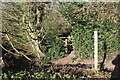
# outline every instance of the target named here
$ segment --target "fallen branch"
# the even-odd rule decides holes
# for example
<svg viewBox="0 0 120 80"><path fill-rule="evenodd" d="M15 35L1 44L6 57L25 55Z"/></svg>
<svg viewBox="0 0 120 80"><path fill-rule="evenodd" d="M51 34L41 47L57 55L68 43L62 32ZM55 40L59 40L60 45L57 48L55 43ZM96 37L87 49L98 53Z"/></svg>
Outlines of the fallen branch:
<svg viewBox="0 0 120 80"><path fill-rule="evenodd" d="M9 42L13 49L14 50L19 54L23 56L30 61L32 60L24 54L25 53L20 52L15 48L10 40L9 36L6 34L6 36ZM11 52L6 49L7 53L8 52L13 54L15 54ZM5 48L3 46L4 50L5 50ZM2 45L1 44L1 46L2 46Z"/></svg>

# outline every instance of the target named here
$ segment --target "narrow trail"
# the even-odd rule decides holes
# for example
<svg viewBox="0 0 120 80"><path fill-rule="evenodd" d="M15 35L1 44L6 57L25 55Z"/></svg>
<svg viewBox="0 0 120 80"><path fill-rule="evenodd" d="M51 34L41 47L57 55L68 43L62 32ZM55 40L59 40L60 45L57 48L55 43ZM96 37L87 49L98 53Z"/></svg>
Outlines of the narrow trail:
<svg viewBox="0 0 120 80"><path fill-rule="evenodd" d="M60 65L73 64L80 64L78 63L82 64L89 65L93 66L94 62L93 59L86 59L80 60L82 59L78 58L77 59L73 61L73 58L77 57L76 56L73 51L70 53L70 54L63 58L58 59L58 60L52 62L56 65ZM112 64L112 60L110 61L111 60L107 61L104 63L104 68L108 69L109 70L113 70L115 66ZM102 61L97 61L99 62L99 66Z"/></svg>

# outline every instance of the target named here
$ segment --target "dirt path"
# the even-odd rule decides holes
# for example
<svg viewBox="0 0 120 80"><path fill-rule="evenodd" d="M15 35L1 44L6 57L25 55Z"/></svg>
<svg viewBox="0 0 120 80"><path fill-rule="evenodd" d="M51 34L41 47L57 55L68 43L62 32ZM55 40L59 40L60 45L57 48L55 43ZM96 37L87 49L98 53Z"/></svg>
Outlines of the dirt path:
<svg viewBox="0 0 120 80"><path fill-rule="evenodd" d="M57 60L53 62L53 63L57 65L58 64L62 65L69 64L79 64L77 63L88 65L93 65L94 63L93 59L86 59L82 60L79 58L77 58L74 62L72 58L75 58L76 56L73 51L70 53L70 54L63 58ZM107 61L103 64L105 64L104 68L106 68L110 70L113 70L115 66L112 64L112 59L111 61ZM99 61L99 66L101 62L102 61Z"/></svg>
<svg viewBox="0 0 120 80"><path fill-rule="evenodd" d="M70 54L63 58L59 59L58 60L53 62L55 64L60 64L65 65L63 64L68 64L72 63L72 58L76 57L75 56L75 55L72 51Z"/></svg>

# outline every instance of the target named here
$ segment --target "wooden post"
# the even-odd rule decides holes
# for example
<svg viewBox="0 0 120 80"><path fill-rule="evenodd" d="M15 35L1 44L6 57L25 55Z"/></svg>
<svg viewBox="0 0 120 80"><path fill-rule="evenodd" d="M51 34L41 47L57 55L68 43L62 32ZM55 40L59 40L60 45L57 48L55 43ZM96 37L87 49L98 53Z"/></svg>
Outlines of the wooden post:
<svg viewBox="0 0 120 80"><path fill-rule="evenodd" d="M67 47L67 39L65 39L65 52L67 53L68 52Z"/></svg>
<svg viewBox="0 0 120 80"><path fill-rule="evenodd" d="M97 69L98 67L98 32L96 31L94 31L94 68Z"/></svg>

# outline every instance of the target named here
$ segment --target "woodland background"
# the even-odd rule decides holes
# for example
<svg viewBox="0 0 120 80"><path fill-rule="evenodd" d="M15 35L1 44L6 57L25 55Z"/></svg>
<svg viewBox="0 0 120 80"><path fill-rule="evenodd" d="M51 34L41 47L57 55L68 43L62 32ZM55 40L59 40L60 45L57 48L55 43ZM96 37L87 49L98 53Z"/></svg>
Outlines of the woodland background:
<svg viewBox="0 0 120 80"><path fill-rule="evenodd" d="M73 52L73 53L78 56L74 58L73 61L79 57L81 59L93 59L94 47L94 31L96 30L98 31L99 59L100 60L113 60L119 53L119 40L120 36L119 19L119 3L115 2L93 2L89 3L81 2L65 2L67 3L59 2L60 3L43 2L39 3L35 2L10 2L8 3L4 2L2 8L2 40L0 45L2 49L2 58L4 63L3 72L3 78L10 78L13 73L15 74L18 71L28 71L32 69L33 71L35 70L34 66L39 66L39 67L44 64L51 64L52 62L64 57ZM24 74L28 74L29 73L23 72ZM41 74L40 76L44 77L46 77ZM16 77L14 74L12 78ZM67 78L69 78L69 75L67 75ZM58 73L54 75L59 75ZM18 74L17 76L19 76L21 78Z"/></svg>

